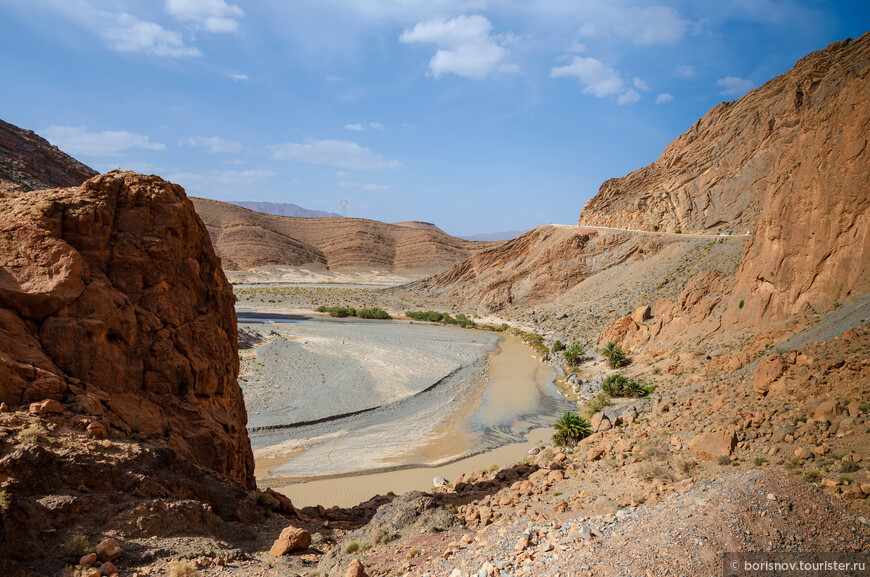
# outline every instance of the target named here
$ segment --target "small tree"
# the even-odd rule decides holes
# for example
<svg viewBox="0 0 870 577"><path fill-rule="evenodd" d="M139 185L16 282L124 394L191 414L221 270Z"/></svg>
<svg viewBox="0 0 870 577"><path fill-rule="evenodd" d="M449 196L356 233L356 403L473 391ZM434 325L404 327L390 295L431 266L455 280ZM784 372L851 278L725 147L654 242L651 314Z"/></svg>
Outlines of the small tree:
<svg viewBox="0 0 870 577"><path fill-rule="evenodd" d="M563 352L564 359L572 366L576 366L579 362L582 357L585 353L585 350L580 344L574 343Z"/></svg>
<svg viewBox="0 0 870 577"><path fill-rule="evenodd" d="M565 345L560 340L556 340L553 344L551 350L554 352L559 352L565 350Z"/></svg>
<svg viewBox="0 0 870 577"><path fill-rule="evenodd" d="M558 446L577 442L591 434L591 427L588 421L577 414L566 412L555 422L553 426L557 431L553 436L554 443Z"/></svg>
<svg viewBox="0 0 870 577"><path fill-rule="evenodd" d="M626 364L627 358L623 349L613 342L608 342L605 346L600 349L601 354L608 360L608 363L611 368L618 368Z"/></svg>

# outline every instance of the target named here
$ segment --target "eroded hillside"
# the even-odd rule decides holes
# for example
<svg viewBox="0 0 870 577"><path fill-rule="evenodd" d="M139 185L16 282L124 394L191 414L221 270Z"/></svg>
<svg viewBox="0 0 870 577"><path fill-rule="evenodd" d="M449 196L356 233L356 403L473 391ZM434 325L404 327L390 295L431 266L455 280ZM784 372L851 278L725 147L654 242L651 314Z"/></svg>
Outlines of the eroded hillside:
<svg viewBox="0 0 870 577"><path fill-rule="evenodd" d="M391 273L419 278L440 272L481 250L497 244L467 241L450 236L434 226L417 223L390 224L355 218L330 218L310 219L270 215L254 212L234 205L206 199L193 199L197 210L208 228L218 254L226 270L248 270L273 266L303 267L309 270L339 272L368 272Z"/></svg>

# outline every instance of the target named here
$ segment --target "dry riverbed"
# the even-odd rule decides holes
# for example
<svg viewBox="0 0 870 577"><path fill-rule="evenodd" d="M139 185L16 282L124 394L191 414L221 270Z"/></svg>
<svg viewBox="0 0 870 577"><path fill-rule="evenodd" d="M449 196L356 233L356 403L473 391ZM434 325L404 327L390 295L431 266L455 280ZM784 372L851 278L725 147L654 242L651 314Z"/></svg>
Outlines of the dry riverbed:
<svg viewBox="0 0 870 577"><path fill-rule="evenodd" d="M255 453L259 486L272 486L291 496L295 504L353 505L381 492L431 488L433 476L450 478L468 469L508 464L521 459L532 445L549 437L549 425L559 413L572 407L553 384L554 371L534 358L532 350L512 337L503 338L495 333L403 321L364 321L357 319L333 319L308 312L289 318L254 319L239 309L240 327L262 334L267 340L252 350L242 351L241 383L249 413L249 430Z"/></svg>

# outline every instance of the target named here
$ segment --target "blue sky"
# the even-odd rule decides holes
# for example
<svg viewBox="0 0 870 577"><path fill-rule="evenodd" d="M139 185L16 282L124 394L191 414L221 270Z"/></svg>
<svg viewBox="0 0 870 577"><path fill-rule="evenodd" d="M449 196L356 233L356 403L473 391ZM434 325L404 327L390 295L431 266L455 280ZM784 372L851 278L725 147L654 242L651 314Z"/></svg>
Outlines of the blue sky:
<svg viewBox="0 0 870 577"><path fill-rule="evenodd" d="M0 0L0 118L37 132L82 161L101 171L119 167L157 174L184 185L189 194L224 200L259 200L296 203L307 208L340 212L340 200L348 199L348 215L388 221L419 220L433 222L454 235L522 229L551 222L572 223L603 181L651 163L668 143L717 103L735 98L790 68L799 58L834 41L863 34L870 26L867 2L764 0L663 2L560 0L299 0L276 2L260 0Z"/></svg>

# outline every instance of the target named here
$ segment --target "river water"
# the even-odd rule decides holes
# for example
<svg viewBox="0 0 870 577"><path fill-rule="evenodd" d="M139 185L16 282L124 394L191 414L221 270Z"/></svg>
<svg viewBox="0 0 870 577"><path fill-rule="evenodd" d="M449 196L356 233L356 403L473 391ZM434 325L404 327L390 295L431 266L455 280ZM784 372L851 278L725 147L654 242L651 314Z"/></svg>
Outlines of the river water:
<svg viewBox="0 0 870 577"><path fill-rule="evenodd" d="M554 370L535 359L531 349L512 336L418 323L341 320L314 317L256 318L257 323L265 322L283 338L269 347L255 349L256 359L242 363L243 388L249 412L249 431L254 449L258 486L269 486L288 495L295 505L352 506L381 493L432 489L434 476L452 479L464 472L514 463L551 434L550 424L562 412L575 409L553 384ZM305 388L305 380L321 383L316 390L335 388L319 402L308 407L295 390L284 398L276 391ZM240 322L253 319L239 311ZM355 358L346 358L348 349L355 351ZM285 380L275 377L285 373L293 376ZM319 417L316 422L305 418L306 414Z"/></svg>

